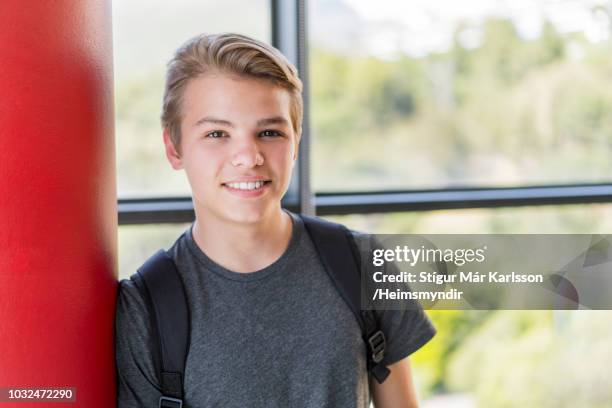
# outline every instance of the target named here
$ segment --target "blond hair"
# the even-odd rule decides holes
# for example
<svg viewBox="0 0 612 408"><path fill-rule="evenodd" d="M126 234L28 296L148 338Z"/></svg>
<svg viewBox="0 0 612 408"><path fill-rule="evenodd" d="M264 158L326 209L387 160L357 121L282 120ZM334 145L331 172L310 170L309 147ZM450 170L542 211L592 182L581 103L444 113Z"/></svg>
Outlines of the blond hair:
<svg viewBox="0 0 612 408"><path fill-rule="evenodd" d="M168 64L164 92L162 113L161 117L162 127L168 131L174 146L178 149L180 145L181 104L184 91L189 81L207 72L221 72L266 80L289 91L290 97L290 115L294 132L299 141L301 133L303 111L302 90L302 83L298 76L297 69L279 50L265 43L240 34L230 33L208 35L203 34L190 39L178 49Z"/></svg>

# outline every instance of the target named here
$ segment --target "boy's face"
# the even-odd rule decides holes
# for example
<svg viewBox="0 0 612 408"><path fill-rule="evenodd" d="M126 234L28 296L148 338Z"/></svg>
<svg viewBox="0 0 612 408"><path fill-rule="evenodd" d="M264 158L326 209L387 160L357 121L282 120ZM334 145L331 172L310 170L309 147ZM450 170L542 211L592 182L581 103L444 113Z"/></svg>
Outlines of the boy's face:
<svg viewBox="0 0 612 408"><path fill-rule="evenodd" d="M288 187L293 166L297 157L298 143L290 118L290 92L265 81L228 74L212 73L190 80L183 93L180 154L173 147L168 134L163 132L167 156L174 169L185 169L191 187L195 205L201 215L231 222L248 223L256 222L280 208L280 201Z"/></svg>

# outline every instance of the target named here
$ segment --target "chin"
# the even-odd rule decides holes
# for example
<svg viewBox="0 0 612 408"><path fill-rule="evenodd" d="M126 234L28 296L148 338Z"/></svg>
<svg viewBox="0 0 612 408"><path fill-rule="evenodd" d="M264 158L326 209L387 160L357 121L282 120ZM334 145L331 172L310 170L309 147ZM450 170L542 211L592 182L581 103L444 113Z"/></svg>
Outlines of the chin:
<svg viewBox="0 0 612 408"><path fill-rule="evenodd" d="M235 206L231 206L221 209L223 214L223 218L231 222L242 224L254 224L262 221L266 216L270 214L271 208L268 206L260 206L239 205Z"/></svg>

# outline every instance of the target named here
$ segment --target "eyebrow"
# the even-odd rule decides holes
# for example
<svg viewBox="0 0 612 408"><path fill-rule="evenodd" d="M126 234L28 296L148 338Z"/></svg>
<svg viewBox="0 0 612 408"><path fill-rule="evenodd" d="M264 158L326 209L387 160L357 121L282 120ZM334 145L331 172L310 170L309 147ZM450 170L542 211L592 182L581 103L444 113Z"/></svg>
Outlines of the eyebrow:
<svg viewBox="0 0 612 408"><path fill-rule="evenodd" d="M227 126L234 129L234 125L229 121L208 116L207 116L198 120L195 124L196 127L206 123L209 123ZM288 121L285 118L278 116L274 117L257 120L257 127L277 124L288 125Z"/></svg>

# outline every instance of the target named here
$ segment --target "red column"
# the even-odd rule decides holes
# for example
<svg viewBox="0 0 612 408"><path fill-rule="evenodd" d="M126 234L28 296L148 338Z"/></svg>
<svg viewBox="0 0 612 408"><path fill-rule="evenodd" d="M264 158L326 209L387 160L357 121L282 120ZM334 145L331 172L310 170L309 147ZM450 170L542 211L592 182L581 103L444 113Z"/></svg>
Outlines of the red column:
<svg viewBox="0 0 612 408"><path fill-rule="evenodd" d="M0 402L0 406L37 407L73 406L90 408L115 406L115 386L113 348L113 323L116 286L116 205L113 122L111 0L68 0L48 1L0 0L0 387L76 387L76 404Z"/></svg>

